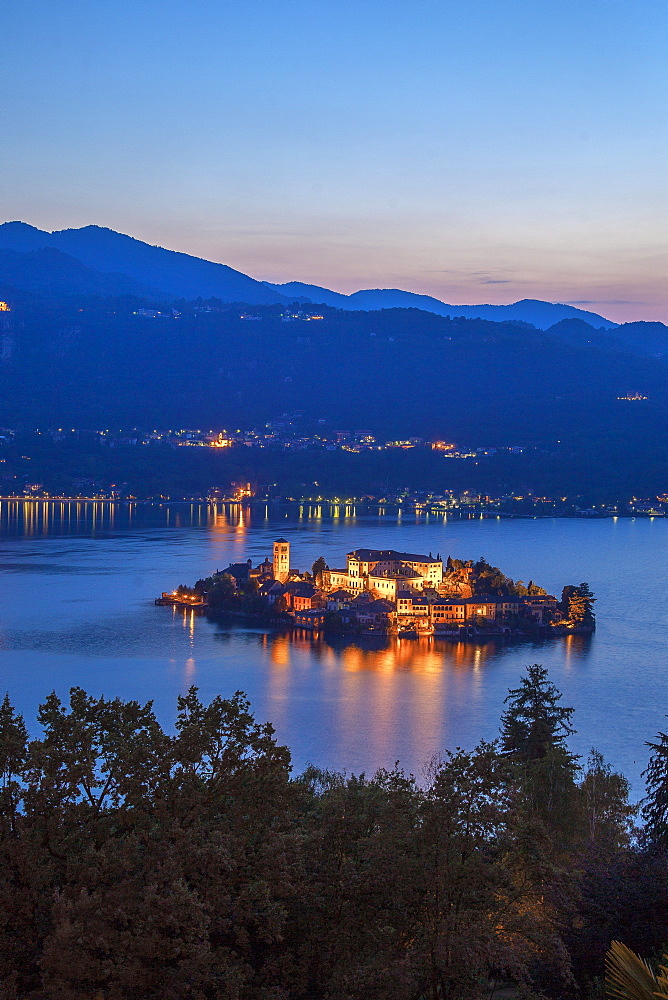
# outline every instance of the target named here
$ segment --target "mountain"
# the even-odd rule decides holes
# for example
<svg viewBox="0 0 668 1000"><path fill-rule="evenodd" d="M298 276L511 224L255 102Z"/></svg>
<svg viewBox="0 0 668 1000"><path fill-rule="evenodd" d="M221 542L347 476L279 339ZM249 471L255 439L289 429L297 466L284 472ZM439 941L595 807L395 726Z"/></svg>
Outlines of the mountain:
<svg viewBox="0 0 668 1000"><path fill-rule="evenodd" d="M255 305L252 323L238 306L219 304L203 310L191 301L163 314L138 309L130 298L83 295L55 298L17 294L4 318L0 362L0 426L19 428L261 428L269 421L290 422L297 411L310 428L367 429L381 441L409 438L439 439L482 448L523 447L528 456L526 479L515 479L524 458L500 450L494 490L583 492L583 486L624 476L624 486L641 497L664 490L668 445L668 363L631 348L623 341L644 336L636 323L610 331L596 329L578 320L563 320L546 331L520 323L442 317L419 309L349 310L320 306L286 316L283 304ZM256 449L231 449L239 468L219 481L244 478L279 482L274 466L246 468L243 453L256 454ZM452 488L452 463L443 459L425 477L431 489ZM322 462L305 451L296 484L321 479ZM110 481L126 481L120 456ZM469 468L483 473L491 460L471 460ZM115 462L113 449L105 448L104 468ZM60 264L71 266L66 256L50 249ZM198 487L184 480L180 492L191 493ZM46 251L28 251L16 256L28 258ZM655 343L668 332L654 329ZM351 463L367 461L360 455L350 455ZM97 456L88 475L96 479ZM388 475L369 474L369 482ZM396 462L388 452L387 468Z"/></svg>
<svg viewBox="0 0 668 1000"><path fill-rule="evenodd" d="M95 225L49 233L19 221L0 224L0 250L28 253L50 248L74 258L90 270L114 276L115 286L135 289L134 293L170 299L217 298L223 302L241 302L253 305L290 302L300 300L347 310L371 311L396 308L413 308L443 316L485 319L500 322L523 322L545 330L564 319L579 319L596 328L614 329L616 324L600 315L568 305L527 299L508 305L451 305L431 296L395 289L364 289L348 295L301 282L278 284L258 281L228 266L148 244L123 234ZM70 287L64 277L65 263L57 258L37 258L23 264L14 260L17 278L13 285L8 262L3 279L8 286L40 292L39 263L44 267L43 291L51 295L62 279L65 287ZM81 275L83 284L75 289L83 294L85 285L105 287L103 282ZM49 261L57 272L49 274ZM72 288L76 286L75 275L71 273ZM22 284L24 271L29 284ZM94 294L114 294L101 291Z"/></svg>
<svg viewBox="0 0 668 1000"><path fill-rule="evenodd" d="M611 329L595 330L581 319L563 319L550 327L547 332L563 341L576 345L592 344L606 351L623 352L658 358L668 355L668 326L658 322L638 322L622 324Z"/></svg>
<svg viewBox="0 0 668 1000"><path fill-rule="evenodd" d="M241 308L221 304L205 311L188 302L170 317L139 314L133 301L70 297L57 301L17 296L5 324L11 329L11 353L0 361L0 426L34 426L256 427L297 407L314 420L324 418L343 428L364 427L391 437L439 435L448 440L490 444L534 441L551 445L571 433L606 432L652 414L663 420L668 391L667 362L630 349L613 331L597 330L578 320L564 320L545 332L520 323L445 318L419 309L356 311L317 306L320 319L311 321L309 309L286 322L283 304L253 306L254 322L247 322ZM617 399L629 391L642 393L649 401L635 409ZM69 265L69 259L50 249L17 255L26 258L49 252Z"/></svg>
<svg viewBox="0 0 668 1000"><path fill-rule="evenodd" d="M291 282L283 284L266 284L271 288L287 296L344 309L357 309L367 311L394 308L416 308L443 316L486 319L498 322L526 322L540 329L546 329L564 319L579 319L595 327L614 328L617 324L597 314L568 305L525 299L509 305L458 305L448 304L431 296L394 289L366 289L347 295L316 286L298 282Z"/></svg>
<svg viewBox="0 0 668 1000"><path fill-rule="evenodd" d="M123 274L104 273L87 267L78 260L53 248L47 247L24 252L0 248L0 288L5 298L11 298L11 292L17 290L50 297L55 296L90 295L109 296L132 295L143 297L154 297L158 293Z"/></svg>
<svg viewBox="0 0 668 1000"><path fill-rule="evenodd" d="M319 286L295 281L281 284L273 284L265 282L267 286L294 300L299 300L316 304L323 304L335 308L352 309L351 302L352 296L330 290Z"/></svg>
<svg viewBox="0 0 668 1000"><path fill-rule="evenodd" d="M89 269L126 278L167 298L217 298L224 302L241 302L251 304L267 304L288 301L282 294L226 265L211 262L182 253L153 246L109 229L93 226L47 233L21 222L11 222L0 225L0 249L25 253L47 248L55 249L79 261ZM51 280L45 267L44 283L47 287Z"/></svg>
<svg viewBox="0 0 668 1000"><path fill-rule="evenodd" d="M638 321L621 325L614 330L614 337L636 353L646 354L658 357L668 354L668 328L664 323Z"/></svg>

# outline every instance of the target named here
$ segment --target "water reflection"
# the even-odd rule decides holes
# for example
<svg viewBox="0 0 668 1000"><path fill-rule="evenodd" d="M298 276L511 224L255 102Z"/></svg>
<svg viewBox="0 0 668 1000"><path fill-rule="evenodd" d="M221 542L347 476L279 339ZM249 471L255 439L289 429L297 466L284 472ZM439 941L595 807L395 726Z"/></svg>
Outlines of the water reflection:
<svg viewBox="0 0 668 1000"><path fill-rule="evenodd" d="M592 637L575 635L535 640L472 639L465 641L434 636L426 636L410 639L380 634L361 636L324 636L305 629L296 629L288 631L262 632L251 634L273 666L284 667L306 658L309 662L335 664L348 672L372 671L378 673L401 671L427 675L444 669L476 674L505 654L526 649L527 660L546 649L559 651L568 667L587 658L591 649ZM215 621L218 641L236 641L240 632L227 622ZM194 629L195 615L191 612Z"/></svg>
<svg viewBox="0 0 668 1000"><path fill-rule="evenodd" d="M17 499L0 501L0 681L29 719L47 690L77 684L93 692L154 700L165 725L173 725L174 696L196 683L204 700L241 689L248 693L257 719L273 721L279 739L291 747L297 769L311 760L323 766L361 770L400 761L417 772L432 752L496 736L505 696L528 663L542 662L575 714L574 752L584 754L594 744L635 782L647 760L643 742L661 728L668 701L668 683L663 665L667 625L664 611L667 588L666 521L505 521L458 518L405 509L401 528L395 506L358 504L340 496L337 504L309 500L300 505L167 502L157 504ZM599 628L594 639L579 637L520 642L426 638L411 640L381 636L320 638L308 632L274 632L239 622L215 622L188 610L154 607L155 595L251 556L255 563L271 552L272 539L283 533L291 540L296 565L309 566L321 553L334 566L354 547L365 545L447 553L464 559L482 553L516 579L530 573L555 594L565 583L588 579L597 595ZM643 579L648 586L630 589L620 584L619 565L626 567L625 579Z"/></svg>
<svg viewBox="0 0 668 1000"><path fill-rule="evenodd" d="M159 503L94 499L71 500L18 498L0 500L0 534L14 536L94 534L143 526L160 526L172 529L202 528L210 530L212 535L245 536L256 520L292 519L296 523L317 525L325 521L353 525L359 516L368 515L393 520L399 524L402 520L401 508L375 505L371 507L348 502L309 502L275 505L230 501L164 501ZM442 523L447 519L445 512L432 515L427 511L415 510L415 523L427 524L431 518Z"/></svg>
<svg viewBox="0 0 668 1000"><path fill-rule="evenodd" d="M484 732L489 711L490 683L497 685L499 657L524 649L526 663L537 658L539 643L511 643L496 641L468 642L427 637L410 640L381 635L361 637L320 637L307 630L247 633L218 624L217 638L234 649L242 634L258 650L267 670L267 699L269 715L279 732L297 728L303 755L301 763L348 759L351 745L364 745L365 760L391 767L397 758L411 762L419 777L433 755L462 741L462 718L467 718L467 728ZM567 647L571 662L587 657L588 645L575 636L544 643L558 654ZM508 685L502 684L497 697L499 719Z"/></svg>

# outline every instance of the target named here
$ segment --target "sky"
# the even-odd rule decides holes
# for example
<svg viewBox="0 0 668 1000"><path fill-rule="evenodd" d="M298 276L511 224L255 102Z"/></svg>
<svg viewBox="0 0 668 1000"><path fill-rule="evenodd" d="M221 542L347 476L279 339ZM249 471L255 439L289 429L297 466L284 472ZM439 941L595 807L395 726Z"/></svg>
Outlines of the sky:
<svg viewBox="0 0 668 1000"><path fill-rule="evenodd" d="M615 320L668 320L666 293L668 174L668 2L662 0L157 0L4 0L0 23L0 222L18 219L48 230L99 224L165 247L220 261L262 280L311 282L344 292L371 287L396 287L429 294L455 304L541 299L579 304Z"/></svg>

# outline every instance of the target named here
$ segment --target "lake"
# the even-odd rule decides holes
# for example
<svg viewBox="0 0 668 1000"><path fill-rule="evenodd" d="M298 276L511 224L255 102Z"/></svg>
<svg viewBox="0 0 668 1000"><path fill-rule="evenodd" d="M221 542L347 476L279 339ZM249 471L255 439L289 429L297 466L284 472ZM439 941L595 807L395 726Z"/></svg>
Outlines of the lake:
<svg viewBox="0 0 668 1000"><path fill-rule="evenodd" d="M87 502L0 501L0 691L6 691L33 730L37 704L54 688L62 698L74 684L93 694L153 701L162 724L172 726L177 695L194 683L204 699L245 690L257 720L273 722L279 740L290 746L297 771L307 764L356 772L392 766L396 760L419 776L432 754L496 737L505 696L529 663L542 663L563 695L563 704L575 707L572 749L585 756L593 745L632 780L635 796L642 793L640 774L647 761L645 742L667 727L668 695L666 640L668 633L668 525L664 519L454 519L441 515L313 504L283 508L195 504L134 505ZM325 639L218 622L153 603L159 593L207 575L233 561L261 561L279 535L291 541L293 566L306 569L322 554L331 566L345 565L345 553L360 546L486 559L515 579L533 580L560 597L562 585L587 581L595 592L598 629L591 639L574 636L537 642L459 641L434 638Z"/></svg>

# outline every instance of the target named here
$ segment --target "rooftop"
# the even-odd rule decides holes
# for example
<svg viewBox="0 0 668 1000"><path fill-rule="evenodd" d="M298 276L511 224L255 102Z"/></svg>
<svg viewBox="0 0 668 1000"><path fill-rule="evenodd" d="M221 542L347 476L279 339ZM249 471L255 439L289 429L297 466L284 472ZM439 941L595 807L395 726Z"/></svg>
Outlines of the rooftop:
<svg viewBox="0 0 668 1000"><path fill-rule="evenodd" d="M439 563L443 561L439 558L435 558L429 555L401 552L394 550L377 550L362 548L348 553L349 557L356 558L362 562L377 561L401 561L406 562Z"/></svg>

